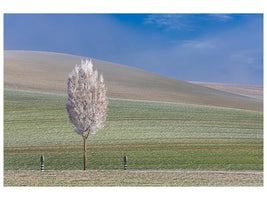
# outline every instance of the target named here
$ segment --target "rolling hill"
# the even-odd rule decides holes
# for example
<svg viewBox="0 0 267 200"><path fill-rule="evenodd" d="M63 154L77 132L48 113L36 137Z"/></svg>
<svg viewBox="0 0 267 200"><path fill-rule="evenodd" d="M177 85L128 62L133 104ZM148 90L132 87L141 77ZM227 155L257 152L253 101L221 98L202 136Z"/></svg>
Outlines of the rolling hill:
<svg viewBox="0 0 267 200"><path fill-rule="evenodd" d="M113 98L144 100L183 103L217 106L251 110L262 111L263 107L262 99L242 95L216 89L163 76L158 74L135 68L109 62L93 59L94 67L104 76L108 90L108 97ZM43 92L57 93L66 94L66 84L68 75L72 70L76 64L80 64L80 62L83 57L59 53L32 51L11 51L9 50L4 52L4 87L22 90L29 90Z"/></svg>
<svg viewBox="0 0 267 200"><path fill-rule="evenodd" d="M254 98L263 99L263 87L261 86L255 86L241 85L227 84L217 83L201 82L191 81L191 83L197 84L203 86L212 88L232 93L250 97Z"/></svg>

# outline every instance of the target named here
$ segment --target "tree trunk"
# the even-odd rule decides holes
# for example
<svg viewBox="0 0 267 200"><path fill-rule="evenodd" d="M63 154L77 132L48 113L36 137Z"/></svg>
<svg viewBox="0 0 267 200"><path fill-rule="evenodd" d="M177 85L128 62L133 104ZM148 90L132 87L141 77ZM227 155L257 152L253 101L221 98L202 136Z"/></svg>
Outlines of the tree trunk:
<svg viewBox="0 0 267 200"><path fill-rule="evenodd" d="M87 170L87 156L85 155L87 155L86 151L87 137L83 137L84 143L84 170Z"/></svg>

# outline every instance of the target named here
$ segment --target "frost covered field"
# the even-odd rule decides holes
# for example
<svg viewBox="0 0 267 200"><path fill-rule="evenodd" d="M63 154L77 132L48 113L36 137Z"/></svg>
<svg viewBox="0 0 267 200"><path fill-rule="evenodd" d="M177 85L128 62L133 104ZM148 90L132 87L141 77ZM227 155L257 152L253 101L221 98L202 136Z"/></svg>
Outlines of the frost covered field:
<svg viewBox="0 0 267 200"><path fill-rule="evenodd" d="M79 170L53 171L45 171L45 172L26 170L19 171L5 171L5 185L16 186L238 186L262 186L263 178L262 173L256 172L252 172L248 173L244 172L233 173L229 172L181 171L111 171L107 170L103 171L83 171Z"/></svg>
<svg viewBox="0 0 267 200"><path fill-rule="evenodd" d="M153 171L157 170L164 171L174 171L178 170L187 171L217 171L240 172L263 172L263 112L207 106L185 104L163 103L110 99L107 121L104 128L95 135L90 135L88 139L88 170L123 170L123 156L128 155L128 172L122 176L134 176L131 171ZM25 176L25 173L33 172L31 176L37 176L40 169L40 156L45 155L45 170L51 170L52 175L47 177L53 178L57 172L60 178L63 172L68 174L73 170L81 170L83 166L82 137L74 133L74 127L70 124L65 107L67 97L63 95L5 90L4 97L4 185L12 185L12 179ZM263 173L250 174L241 178L240 173L230 173L227 177L218 175L216 185L225 185L223 180L235 180L233 185L263 185ZM204 178L197 174L193 180L185 185L207 185ZM140 179L148 177L136 172L135 176L139 176L137 183L143 185ZM92 185L92 182L84 181L77 181L77 185ZM173 181L173 179L166 178L160 185L168 185L168 180ZM114 181L114 185L120 185L121 178L118 178L118 182ZM183 175L178 175L173 177L188 177L184 171ZM87 175L94 177L101 171ZM114 171L114 177L120 176L118 171ZM40 185L48 185L54 182L48 181ZM20 172L15 170L35 170ZM111 172L101 178L109 177ZM69 170L64 172L53 170ZM143 180L149 186L149 181ZM252 181L241 181L248 179ZM75 181L70 184L75 185ZM74 172L74 174L83 172Z"/></svg>

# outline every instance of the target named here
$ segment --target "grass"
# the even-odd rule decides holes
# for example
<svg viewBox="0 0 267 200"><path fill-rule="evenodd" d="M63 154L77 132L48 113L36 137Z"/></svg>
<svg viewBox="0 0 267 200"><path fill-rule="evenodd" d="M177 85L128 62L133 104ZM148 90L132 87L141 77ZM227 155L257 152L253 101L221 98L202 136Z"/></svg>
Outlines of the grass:
<svg viewBox="0 0 267 200"><path fill-rule="evenodd" d="M163 103L110 99L109 104L108 118L104 128L94 135L89 135L88 146L88 170L123 170L123 156L128 155L128 170L192 170L263 171L263 113L251 111L198 105ZM45 155L45 170L79 170L83 168L82 147L82 137L74 133L74 127L69 121L65 106L67 96L51 94L5 90L4 95L4 170L40 170L40 156Z"/></svg>
<svg viewBox="0 0 267 200"><path fill-rule="evenodd" d="M72 171L43 171L45 172L24 170L20 171L5 171L4 174L5 178L4 183L5 186L238 186L262 186L263 180L263 173L235 173L213 172L193 172L187 171L183 172L179 171L163 172L125 171L82 171L78 170Z"/></svg>

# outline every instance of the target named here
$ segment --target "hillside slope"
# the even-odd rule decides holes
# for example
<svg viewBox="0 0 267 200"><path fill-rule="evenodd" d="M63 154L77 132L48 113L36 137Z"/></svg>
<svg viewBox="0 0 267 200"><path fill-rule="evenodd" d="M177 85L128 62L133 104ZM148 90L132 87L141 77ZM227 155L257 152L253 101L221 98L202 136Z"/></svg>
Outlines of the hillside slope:
<svg viewBox="0 0 267 200"><path fill-rule="evenodd" d="M251 86L243 85L227 84L217 83L201 82L191 81L191 83L196 84L203 86L212 88L232 93L250 97L260 99L262 100L263 98L263 87L261 86Z"/></svg>
<svg viewBox="0 0 267 200"><path fill-rule="evenodd" d="M177 102L195 104L219 106L251 110L262 111L263 104L262 100L226 92L175 79L170 78L157 74L139 69L109 62L93 59L94 67L104 76L108 90L108 96L112 98L132 99L158 101ZM66 86L68 74L70 73L76 64L80 64L82 57L65 54L48 52L28 51L4 51L4 84L6 88L11 88L24 90L28 90L57 93L66 93Z"/></svg>

